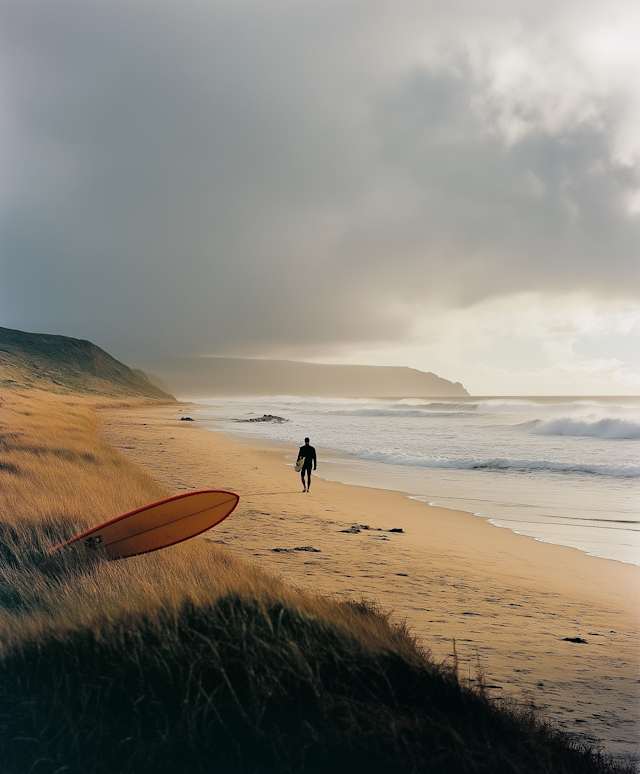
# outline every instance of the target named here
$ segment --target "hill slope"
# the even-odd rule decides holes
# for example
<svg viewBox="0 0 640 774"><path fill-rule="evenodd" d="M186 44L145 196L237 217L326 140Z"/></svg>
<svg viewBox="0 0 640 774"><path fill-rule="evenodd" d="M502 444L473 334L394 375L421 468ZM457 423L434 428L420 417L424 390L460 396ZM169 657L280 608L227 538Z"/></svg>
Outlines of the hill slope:
<svg viewBox="0 0 640 774"><path fill-rule="evenodd" d="M327 397L461 397L469 395L460 383L454 383L430 373L405 367L317 364L298 361L204 357L200 358L177 358L154 362L149 366L178 394L185 397L289 395Z"/></svg>
<svg viewBox="0 0 640 774"><path fill-rule="evenodd" d="M6 389L35 388L58 393L76 392L115 397L130 396L169 400L174 397L156 386L141 372L135 372L100 348L88 341L57 335L29 333L0 327L0 386Z"/></svg>

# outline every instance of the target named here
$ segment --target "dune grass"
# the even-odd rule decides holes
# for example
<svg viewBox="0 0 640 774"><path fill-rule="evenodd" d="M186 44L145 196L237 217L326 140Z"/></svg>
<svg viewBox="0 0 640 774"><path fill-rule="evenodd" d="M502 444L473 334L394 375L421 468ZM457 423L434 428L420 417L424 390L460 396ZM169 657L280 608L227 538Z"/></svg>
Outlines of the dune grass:
<svg viewBox="0 0 640 774"><path fill-rule="evenodd" d="M72 549L47 556L48 547L95 523L167 495L166 491L95 436L94 400L14 392L0 405L0 770L5 774L88 774L158 774L308 772L407 772L514 774L619 774L629 770L550 727L528 707L497 707L486 697L481 680L473 688L459 680L455 664L436 664L405 627L365 601L344 602L290 586L260 568L198 538L160 552L113 563Z"/></svg>
<svg viewBox="0 0 640 774"><path fill-rule="evenodd" d="M140 469L124 460L115 450L94 433L98 420L95 408L116 403L105 398L102 402L80 396L64 396L34 391L21 393L8 392L0 397L0 519L3 524L22 524L26 521L43 526L61 524L85 527L119 513L167 495L167 490L156 483Z"/></svg>
<svg viewBox="0 0 640 774"><path fill-rule="evenodd" d="M172 396L159 387L143 371L131 369L89 341L57 335L31 333L0 327L0 386L5 390L35 389L60 394L91 394L98 397L109 396L125 399L135 396L163 402L176 400Z"/></svg>

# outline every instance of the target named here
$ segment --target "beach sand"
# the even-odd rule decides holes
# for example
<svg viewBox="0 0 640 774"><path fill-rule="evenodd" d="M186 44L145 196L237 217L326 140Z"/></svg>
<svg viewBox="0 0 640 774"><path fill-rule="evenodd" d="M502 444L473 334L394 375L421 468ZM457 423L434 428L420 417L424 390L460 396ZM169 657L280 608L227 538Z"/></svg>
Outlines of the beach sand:
<svg viewBox="0 0 640 774"><path fill-rule="evenodd" d="M298 449L239 442L179 418L189 414L189 404L103 411L100 435L174 494L206 488L231 489L242 496L238 508L227 521L196 539L221 543L237 554L279 574L291 584L331 594L374 600L398 619L407 619L414 633L439 661L453 658L454 640L461 676L475 679L478 661L492 696L532 701L557 725L604 745L608 753L636 754L640 736L640 567L591 557L577 550L545 544L494 526L471 514L429 506L400 493L339 484L314 477L310 494L303 494L299 478L291 466ZM318 449L318 473L322 474L322 449ZM564 638L580 638L587 642L569 642Z"/></svg>

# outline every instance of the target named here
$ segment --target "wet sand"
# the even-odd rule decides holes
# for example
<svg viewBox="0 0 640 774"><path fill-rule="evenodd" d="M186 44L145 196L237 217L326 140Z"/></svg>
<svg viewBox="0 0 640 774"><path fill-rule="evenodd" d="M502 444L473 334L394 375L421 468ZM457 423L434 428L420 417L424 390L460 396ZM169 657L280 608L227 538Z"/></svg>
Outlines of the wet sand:
<svg viewBox="0 0 640 774"><path fill-rule="evenodd" d="M310 494L303 494L299 476L291 466L298 449L243 443L179 418L189 414L189 405L102 411L101 435L174 494L205 488L226 488L241 494L240 504L230 519L197 539L216 542L282 576L292 584L334 594L373 599L397 618L407 619L415 633L438 660L453 657L454 641L462 675L474 679L478 661L492 696L533 701L554 722L569 731L582 734L615 754L635 754L640 740L640 568L588 556L574 549L545 544L491 525L472 514L429 506L400 493L328 482L314 477ZM318 448L320 474L322 470L322 449Z"/></svg>

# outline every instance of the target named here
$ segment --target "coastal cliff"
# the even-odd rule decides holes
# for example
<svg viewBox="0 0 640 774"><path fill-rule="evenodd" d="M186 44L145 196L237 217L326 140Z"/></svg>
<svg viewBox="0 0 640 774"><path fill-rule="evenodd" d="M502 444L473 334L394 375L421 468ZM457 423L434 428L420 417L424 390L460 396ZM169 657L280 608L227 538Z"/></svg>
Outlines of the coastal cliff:
<svg viewBox="0 0 640 774"><path fill-rule="evenodd" d="M380 398L385 397L463 397L469 394L460 383L447 380L432 373L404 367L322 364L295 361L210 357L183 357L156 361L149 364L147 369L157 373L178 396L185 397L292 395L304 397Z"/></svg>

